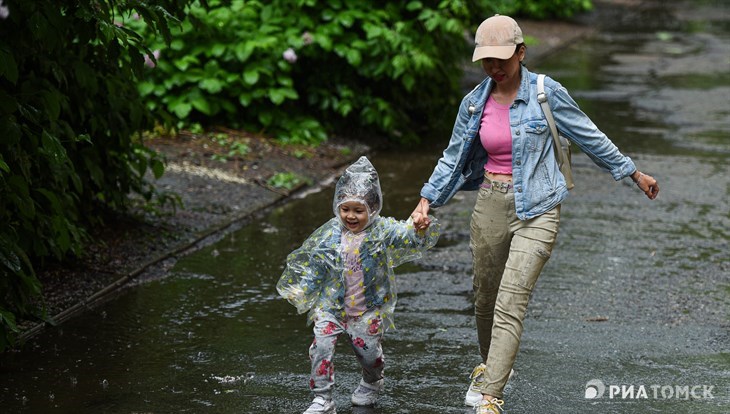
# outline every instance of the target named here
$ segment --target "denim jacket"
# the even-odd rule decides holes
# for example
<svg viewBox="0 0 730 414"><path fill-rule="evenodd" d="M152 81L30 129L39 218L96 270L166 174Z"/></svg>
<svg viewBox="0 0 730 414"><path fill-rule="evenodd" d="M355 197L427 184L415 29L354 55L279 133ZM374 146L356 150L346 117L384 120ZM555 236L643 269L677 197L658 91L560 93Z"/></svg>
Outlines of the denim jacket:
<svg viewBox="0 0 730 414"><path fill-rule="evenodd" d="M541 215L563 202L568 193L565 180L559 169L554 150L553 140L548 125L537 98L537 75L521 67L521 83L515 100L510 108L510 127L512 131L512 163L516 213L522 221ZM460 105L450 141L427 183L423 186L420 195L430 201L430 206L434 208L444 205L460 190L476 190L483 181L487 154L480 141L478 132L485 103L495 83L488 77L464 97ZM583 113L564 87L553 79L545 77L545 89L556 124L561 133L591 158L596 165L612 174L617 181L631 174L637 169L631 159L620 152L604 133L600 131L587 115Z"/></svg>

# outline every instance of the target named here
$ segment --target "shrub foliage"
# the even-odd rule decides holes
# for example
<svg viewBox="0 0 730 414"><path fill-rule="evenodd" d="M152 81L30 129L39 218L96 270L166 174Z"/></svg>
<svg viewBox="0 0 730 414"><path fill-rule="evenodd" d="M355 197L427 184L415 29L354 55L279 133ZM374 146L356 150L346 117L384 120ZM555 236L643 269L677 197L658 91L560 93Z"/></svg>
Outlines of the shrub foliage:
<svg viewBox="0 0 730 414"><path fill-rule="evenodd" d="M175 33L173 42L167 47L148 32L143 22L126 22L144 35L161 58L140 87L150 109L171 126L184 126L191 123L219 123L274 135L284 142L317 144L331 134L352 134L354 130L363 129L403 141L413 137L420 127L428 126L429 115L456 97L463 59L468 55L464 34L471 33L484 17L497 13L519 15L566 17L590 7L590 0L565 0L542 2L529 0L485 2L450 0L418 0L402 2L385 2L374 0L272 0L268 1L234 0L210 0L210 8L191 7L190 14L199 24L184 23L182 31Z"/></svg>
<svg viewBox="0 0 730 414"><path fill-rule="evenodd" d="M176 126L192 122L216 122L274 135L284 142L319 143L330 133L348 133L363 128L393 137L402 136L421 120L428 105L443 101L445 91L455 91L466 46L463 37L466 8L462 2L445 0L390 2L370 0L317 0L225 1L211 0L209 10L191 6L190 14L201 23L197 28L187 21L168 47L147 33L145 26L133 21L126 22L150 39L151 49L160 50L157 65L140 87L150 109Z"/></svg>
<svg viewBox="0 0 730 414"><path fill-rule="evenodd" d="M45 317L39 298L40 287L33 266L49 258L59 259L81 253L87 225L100 222L104 209L122 209L126 207L129 192L137 192L149 199L154 191L142 178L149 168L157 175L162 174L163 166L158 156L133 139L135 132L150 126L151 120L139 95L135 79L143 70L144 56L150 53L139 34L114 22L133 8L158 33L169 36L169 26L176 23L175 14L181 15L188 0L133 2L92 0L68 1L34 0L3 0L0 11L0 195L0 313L0 350L12 343L18 330L16 318Z"/></svg>

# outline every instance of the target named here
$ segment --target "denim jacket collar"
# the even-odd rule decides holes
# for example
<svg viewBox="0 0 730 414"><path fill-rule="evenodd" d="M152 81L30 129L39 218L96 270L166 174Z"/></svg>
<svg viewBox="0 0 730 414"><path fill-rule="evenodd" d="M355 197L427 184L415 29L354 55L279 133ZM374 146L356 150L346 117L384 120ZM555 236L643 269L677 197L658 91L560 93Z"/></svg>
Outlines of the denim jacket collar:
<svg viewBox="0 0 730 414"><path fill-rule="evenodd" d="M530 84L532 83L531 74L525 66L521 66L521 80L519 89L515 101L520 100L528 104L532 96Z"/></svg>

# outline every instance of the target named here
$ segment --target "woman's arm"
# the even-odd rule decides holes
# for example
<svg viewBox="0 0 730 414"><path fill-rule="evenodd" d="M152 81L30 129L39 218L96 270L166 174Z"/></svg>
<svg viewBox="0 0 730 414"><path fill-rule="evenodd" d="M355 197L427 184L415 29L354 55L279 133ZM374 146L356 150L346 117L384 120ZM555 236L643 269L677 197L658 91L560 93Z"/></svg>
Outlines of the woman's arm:
<svg viewBox="0 0 730 414"><path fill-rule="evenodd" d="M546 78L546 87L549 91L548 96L558 129L592 159L595 164L611 173L615 180L619 180L625 177L629 176L646 195L651 201L657 197L659 190L658 182L650 175L640 172L630 158L621 153L614 143L607 137L579 107L564 87L552 79Z"/></svg>

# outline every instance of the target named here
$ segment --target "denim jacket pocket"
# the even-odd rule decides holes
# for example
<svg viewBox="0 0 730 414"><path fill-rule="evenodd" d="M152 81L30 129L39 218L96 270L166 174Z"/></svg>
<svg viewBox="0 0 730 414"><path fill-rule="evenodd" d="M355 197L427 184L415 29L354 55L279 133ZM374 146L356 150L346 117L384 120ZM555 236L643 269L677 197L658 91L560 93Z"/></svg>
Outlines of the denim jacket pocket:
<svg viewBox="0 0 730 414"><path fill-rule="evenodd" d="M549 128L547 124L542 122L529 122L524 126L526 145L527 149L532 152L541 152L549 138Z"/></svg>

